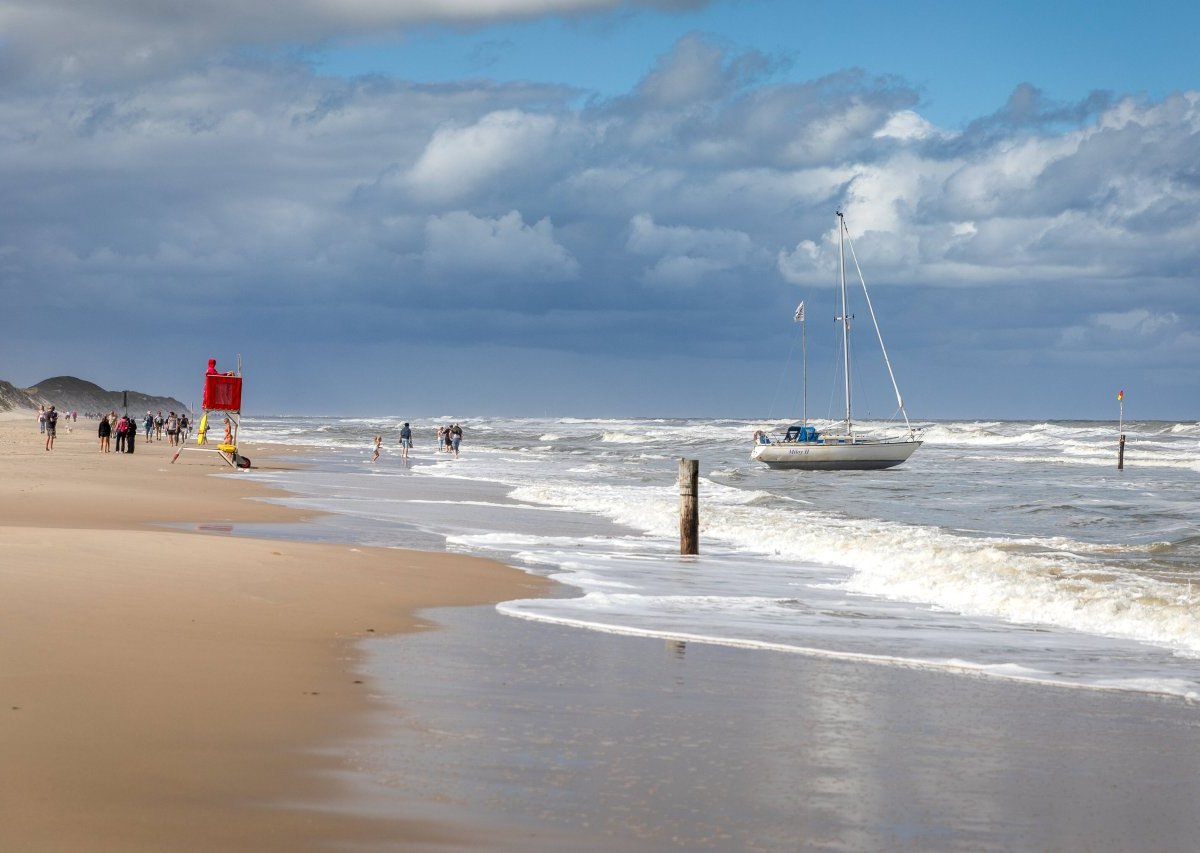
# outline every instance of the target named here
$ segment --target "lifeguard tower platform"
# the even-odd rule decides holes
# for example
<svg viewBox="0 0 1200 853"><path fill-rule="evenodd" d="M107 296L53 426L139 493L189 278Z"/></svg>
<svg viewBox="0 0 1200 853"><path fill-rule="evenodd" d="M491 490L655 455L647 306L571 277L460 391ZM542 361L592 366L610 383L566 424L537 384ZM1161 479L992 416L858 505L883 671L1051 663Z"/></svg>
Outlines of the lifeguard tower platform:
<svg viewBox="0 0 1200 853"><path fill-rule="evenodd" d="M181 446L173 458L173 463L183 450L211 452L219 454L225 462L235 469L249 469L251 464L250 459L238 452L238 434L240 427L242 392L241 359L239 354L237 371L229 373L209 373L205 375L202 402L202 412L196 439L196 446ZM223 420L227 418L231 425L227 432L222 430L222 437L214 447L207 434L214 428L209 424L211 414L219 415Z"/></svg>

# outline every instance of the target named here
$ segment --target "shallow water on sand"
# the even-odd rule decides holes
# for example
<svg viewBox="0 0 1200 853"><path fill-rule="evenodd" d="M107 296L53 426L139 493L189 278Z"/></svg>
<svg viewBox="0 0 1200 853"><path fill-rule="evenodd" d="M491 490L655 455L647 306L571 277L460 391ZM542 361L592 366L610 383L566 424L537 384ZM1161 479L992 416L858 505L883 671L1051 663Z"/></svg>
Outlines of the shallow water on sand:
<svg viewBox="0 0 1200 853"><path fill-rule="evenodd" d="M360 750L359 770L369 779L374 802L435 802L446 816L465 812L510 833L488 849L610 851L936 850L940 851L1083 850L1104 853L1133 850L1188 851L1199 831L1200 727L1190 707L1165 697L1067 690L714 645L614 636L504 618L486 607L431 612L448 629L369 642L368 668L399 707L380 714L381 736Z"/></svg>
<svg viewBox="0 0 1200 853"><path fill-rule="evenodd" d="M983 674L1005 680L1200 696L1200 547L1200 502L1195 500L1200 461L1200 427L1191 424L1129 423L1125 470L1115 470L1115 428L1100 423L947 422L928 426L923 448L905 465L881 472L781 472L750 463L748 436L762 424L746 421L687 420L467 419L461 458L433 451L431 423L418 423L414 461L402 464L395 446L397 419L264 418L245 421L246 439L316 445L310 471L255 473L298 493L294 503L337 513L317 524L318 535L388 546L444 547L493 557L564 582L575 594L501 605L507 615L580 628ZM681 456L701 460L701 557L679 558L677 461ZM377 465L368 463L373 434L385 434L385 454Z"/></svg>

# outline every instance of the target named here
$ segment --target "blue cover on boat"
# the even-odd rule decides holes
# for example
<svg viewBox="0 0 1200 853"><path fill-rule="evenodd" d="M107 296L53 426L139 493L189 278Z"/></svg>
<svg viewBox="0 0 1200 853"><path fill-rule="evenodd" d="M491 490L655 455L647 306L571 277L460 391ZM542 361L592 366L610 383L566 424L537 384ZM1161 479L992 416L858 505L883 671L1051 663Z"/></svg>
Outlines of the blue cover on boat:
<svg viewBox="0 0 1200 853"><path fill-rule="evenodd" d="M807 425L794 425L789 427L785 436L785 442L816 442L819 435L815 427Z"/></svg>

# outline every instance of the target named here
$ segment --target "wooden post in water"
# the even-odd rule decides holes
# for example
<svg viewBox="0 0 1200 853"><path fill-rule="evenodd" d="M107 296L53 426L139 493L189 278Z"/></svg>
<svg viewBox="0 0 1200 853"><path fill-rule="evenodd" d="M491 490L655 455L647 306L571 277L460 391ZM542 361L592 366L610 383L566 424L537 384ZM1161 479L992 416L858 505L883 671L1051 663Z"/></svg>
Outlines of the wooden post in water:
<svg viewBox="0 0 1200 853"><path fill-rule="evenodd" d="M679 462L680 516L680 554L685 555L699 555L698 481L698 461L681 458Z"/></svg>
<svg viewBox="0 0 1200 853"><path fill-rule="evenodd" d="M1119 441L1118 464L1118 470L1123 470L1125 441L1126 437L1123 430L1123 388L1118 393L1117 398L1119 405Z"/></svg>

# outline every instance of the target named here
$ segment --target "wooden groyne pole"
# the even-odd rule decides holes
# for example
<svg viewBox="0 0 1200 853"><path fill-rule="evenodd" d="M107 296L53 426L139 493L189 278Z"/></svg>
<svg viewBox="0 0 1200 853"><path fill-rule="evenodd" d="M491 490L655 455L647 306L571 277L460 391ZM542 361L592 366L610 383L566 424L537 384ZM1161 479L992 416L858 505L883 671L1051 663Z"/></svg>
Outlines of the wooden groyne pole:
<svg viewBox="0 0 1200 853"><path fill-rule="evenodd" d="M699 549L698 461L681 458L679 462L680 516L680 554L685 555L699 555Z"/></svg>
<svg viewBox="0 0 1200 853"><path fill-rule="evenodd" d="M1124 394L1123 389L1118 392L1117 398L1119 405L1119 440L1118 463L1118 470L1123 470L1124 464L1124 453L1126 437L1123 430L1123 400Z"/></svg>

